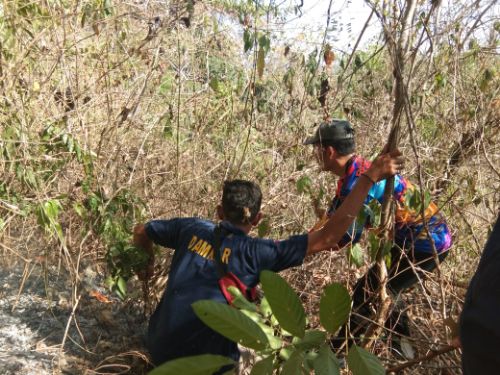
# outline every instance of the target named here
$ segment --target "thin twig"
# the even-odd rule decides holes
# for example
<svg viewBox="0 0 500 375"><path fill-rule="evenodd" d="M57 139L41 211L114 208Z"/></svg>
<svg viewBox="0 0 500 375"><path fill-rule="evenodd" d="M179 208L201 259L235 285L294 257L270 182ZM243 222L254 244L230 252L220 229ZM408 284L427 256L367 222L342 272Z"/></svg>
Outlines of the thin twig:
<svg viewBox="0 0 500 375"><path fill-rule="evenodd" d="M79 295L76 300L69 318L68 319L63 337L63 339L61 343L60 352L59 358L61 359L65 344L68 334L71 322L74 318L77 307L81 298L81 295Z"/></svg>
<svg viewBox="0 0 500 375"><path fill-rule="evenodd" d="M392 367L387 369L387 373L396 373L404 369L412 366L419 363L428 361L440 355L453 351L458 348L454 346L446 346L442 348L437 350L430 350L430 353L425 356L414 359L397 366Z"/></svg>

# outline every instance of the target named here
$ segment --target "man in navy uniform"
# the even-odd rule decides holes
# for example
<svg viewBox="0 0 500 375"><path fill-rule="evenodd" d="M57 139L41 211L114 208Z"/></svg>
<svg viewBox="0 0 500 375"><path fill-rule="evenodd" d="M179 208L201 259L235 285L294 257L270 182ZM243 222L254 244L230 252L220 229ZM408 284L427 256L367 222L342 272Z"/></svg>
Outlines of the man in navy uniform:
<svg viewBox="0 0 500 375"><path fill-rule="evenodd" d="M320 230L306 234L292 236L285 240L277 241L270 239L253 238L247 235L253 226L257 225L261 217L260 211L262 196L259 186L251 182L239 180L225 182L221 202L217 209L224 235L217 241L214 234L216 223L198 218L176 218L168 220L154 220L134 228L134 244L150 254L150 265L141 276L142 280L150 277L154 260L152 248L153 243L175 250L165 292L149 323L147 345L155 365L181 357L204 354L219 354L238 361L240 354L236 344L206 326L194 313L191 304L198 300L209 299L225 303L225 298L218 284L219 276L214 258L214 243L220 243L221 262L250 289L258 284L260 271L267 270L277 272L302 264L305 256L330 249L340 240L357 215L373 183L395 174L402 166L401 154L397 151L390 154L382 154L362 176L341 207Z"/></svg>

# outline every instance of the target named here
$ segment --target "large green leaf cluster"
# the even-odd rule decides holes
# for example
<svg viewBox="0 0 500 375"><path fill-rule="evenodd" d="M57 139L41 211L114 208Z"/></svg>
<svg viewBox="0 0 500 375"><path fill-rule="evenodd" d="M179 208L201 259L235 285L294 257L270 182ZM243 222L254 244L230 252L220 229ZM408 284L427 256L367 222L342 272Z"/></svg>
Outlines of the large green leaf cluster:
<svg viewBox="0 0 500 375"><path fill-rule="evenodd" d="M197 316L208 326L234 342L254 350L258 359L251 371L251 375L270 375L274 373L302 375L312 373L330 375L340 374L340 362L328 344L329 339L348 319L351 307L351 299L347 290L340 284L334 283L325 288L320 301L320 320L325 330L307 329L307 321L304 309L300 300L295 292L282 277L270 271L262 271L260 278L264 297L259 305L247 301L238 289L232 287L228 290L235 298L232 306L209 300L194 302L193 308ZM230 359L224 360L219 356L202 355L170 361L152 371L150 375L170 375L181 373L188 375L214 372L222 367L231 363ZM367 375L384 373L384 369L377 357L355 345L350 350L347 359L350 368L354 375Z"/></svg>

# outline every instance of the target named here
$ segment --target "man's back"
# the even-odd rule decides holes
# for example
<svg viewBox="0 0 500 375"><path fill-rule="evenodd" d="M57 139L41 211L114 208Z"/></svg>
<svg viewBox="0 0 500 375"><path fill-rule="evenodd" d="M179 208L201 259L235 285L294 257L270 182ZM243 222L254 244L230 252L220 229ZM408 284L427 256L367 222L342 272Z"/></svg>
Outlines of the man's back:
<svg viewBox="0 0 500 375"><path fill-rule="evenodd" d="M185 356L210 353L224 355L236 360L240 357L236 344L213 331L197 318L190 305L197 300L208 299L225 303L225 299L218 285L219 278L214 259L214 222L193 218L178 219L152 221L146 225L147 236L154 242L162 246L175 249L166 290L157 309L151 318L148 333L148 347L156 365L166 361ZM276 272L302 263L307 247L307 235L296 236L284 241L275 241L248 237L243 231L227 222L221 222L226 234L221 242L221 261L227 264L228 271L233 272L247 287L254 287L258 283L261 270L268 269Z"/></svg>

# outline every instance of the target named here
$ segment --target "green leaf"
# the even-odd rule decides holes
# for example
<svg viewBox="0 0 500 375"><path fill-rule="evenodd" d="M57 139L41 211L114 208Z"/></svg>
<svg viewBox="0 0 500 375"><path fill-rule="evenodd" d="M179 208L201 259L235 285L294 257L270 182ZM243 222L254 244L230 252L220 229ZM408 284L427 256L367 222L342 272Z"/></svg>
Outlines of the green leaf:
<svg viewBox="0 0 500 375"><path fill-rule="evenodd" d="M413 197L414 191L413 189L407 189L407 190L404 195L404 203L407 207L411 208L411 202Z"/></svg>
<svg viewBox="0 0 500 375"><path fill-rule="evenodd" d="M36 177L32 169L30 168L25 171L25 180L28 186L29 186L36 189L38 186L38 182Z"/></svg>
<svg viewBox="0 0 500 375"><path fill-rule="evenodd" d="M273 315L272 312L271 308L268 301L266 297L264 296L261 301L260 306L261 311L263 315L265 318L269 318Z"/></svg>
<svg viewBox="0 0 500 375"><path fill-rule="evenodd" d="M237 308L255 312L257 311L257 306L246 299L245 297L237 287L233 286L229 286L227 289L230 294L231 294L233 298L233 301L232 305Z"/></svg>
<svg viewBox="0 0 500 375"><path fill-rule="evenodd" d="M353 375L382 375L386 373L385 369L380 361L376 356L369 352L361 348L354 344L350 349L347 358L347 362L351 371L352 371Z"/></svg>
<svg viewBox="0 0 500 375"><path fill-rule="evenodd" d="M53 220L56 220L62 207L59 201L53 200L48 200L45 204L45 209L48 217Z"/></svg>
<svg viewBox="0 0 500 375"><path fill-rule="evenodd" d="M172 89L174 85L174 77L167 73L162 77L161 82L158 88L159 93L166 96Z"/></svg>
<svg viewBox="0 0 500 375"><path fill-rule="evenodd" d="M358 243L353 246L351 246L347 248L347 252L349 263L354 263L358 268L364 265L364 256L363 251L360 244Z"/></svg>
<svg viewBox="0 0 500 375"><path fill-rule="evenodd" d="M420 207L420 193L416 190L415 190L412 197L411 198L410 202L412 209L416 210L414 211L419 211Z"/></svg>
<svg viewBox="0 0 500 375"><path fill-rule="evenodd" d="M308 81L304 82L306 89L307 93L312 96L317 96L317 93L320 86L319 79L318 81L317 77L313 77Z"/></svg>
<svg viewBox="0 0 500 375"><path fill-rule="evenodd" d="M181 358L167 362L148 373L148 375L176 375L180 374L185 375L202 375L211 374L220 369L221 367L234 364L234 361L228 358L219 355L206 354L202 355Z"/></svg>
<svg viewBox="0 0 500 375"><path fill-rule="evenodd" d="M83 28L85 25L86 19L91 17L91 8L90 4L86 4L83 9L83 12L81 20L81 27Z"/></svg>
<svg viewBox="0 0 500 375"><path fill-rule="evenodd" d="M269 347L274 350L280 349L283 345L282 340L278 337L274 335L275 331L272 327L266 324L263 320L262 316L258 313L250 312L247 310L241 310L243 313L255 322L256 322L265 334L269 343Z"/></svg>
<svg viewBox="0 0 500 375"><path fill-rule="evenodd" d="M305 312L300 300L293 289L289 286L285 280L278 275L270 271L262 271L260 275L260 279L264 293L275 316L282 328L295 336L302 337L304 336L306 321L305 316Z"/></svg>
<svg viewBox="0 0 500 375"><path fill-rule="evenodd" d="M309 192L311 191L311 187L312 183L311 179L307 176L302 176L302 177L298 179L296 183L297 191L302 194L302 193Z"/></svg>
<svg viewBox="0 0 500 375"><path fill-rule="evenodd" d="M244 52L246 52L250 50L253 46L254 42L254 35L247 29L245 29L243 34L244 48Z"/></svg>
<svg viewBox="0 0 500 375"><path fill-rule="evenodd" d="M363 63L359 55L357 53L354 60L354 62L355 68L358 69L362 67Z"/></svg>
<svg viewBox="0 0 500 375"><path fill-rule="evenodd" d="M294 351L286 361L283 365L282 370L280 374L283 375L302 375L303 373L303 368L302 364L304 360L304 354L300 351Z"/></svg>
<svg viewBox="0 0 500 375"><path fill-rule="evenodd" d="M219 80L217 78L213 77L212 77L209 82L209 87L216 92L219 92L220 90Z"/></svg>
<svg viewBox="0 0 500 375"><path fill-rule="evenodd" d="M431 195L428 191L424 191L424 197L423 208L424 210L428 208L431 202Z"/></svg>
<svg viewBox="0 0 500 375"><path fill-rule="evenodd" d="M273 373L273 367L274 357L270 356L266 358L259 361L255 363L251 371L250 375L272 375Z"/></svg>
<svg viewBox="0 0 500 375"><path fill-rule="evenodd" d="M244 309L242 309L239 311L254 322L258 324L260 323L264 323L262 316L257 312L252 311Z"/></svg>
<svg viewBox="0 0 500 375"><path fill-rule="evenodd" d="M380 240L377 235L373 232L369 232L368 239L368 240L370 247L370 258L371 262L375 261L377 252L380 245Z"/></svg>
<svg viewBox="0 0 500 375"><path fill-rule="evenodd" d="M293 341L294 346L303 350L309 350L318 347L325 342L326 338L326 332L317 330L310 330L305 332L304 338L302 339L296 337Z"/></svg>
<svg viewBox="0 0 500 375"><path fill-rule="evenodd" d="M378 227L380 224L380 219L382 212L382 206L376 199L372 199L370 203L368 203L368 207L369 207L371 211L373 216L370 218L372 227Z"/></svg>
<svg viewBox="0 0 500 375"><path fill-rule="evenodd" d="M346 288L339 283L333 283L326 287L320 300L320 321L323 326L329 333L333 334L343 325L347 322L351 308L351 298Z"/></svg>
<svg viewBox="0 0 500 375"><path fill-rule="evenodd" d="M290 357L295 351L293 347L289 346L282 348L279 353L279 357L283 360L288 360Z"/></svg>
<svg viewBox="0 0 500 375"><path fill-rule="evenodd" d="M423 202L422 201L422 195L419 190L415 188L416 189L408 189L404 197L406 207L407 206L418 213L420 213L422 209L422 204L424 209L424 210L428 207L432 199L431 195L428 191L424 191Z"/></svg>
<svg viewBox="0 0 500 375"><path fill-rule="evenodd" d="M264 34L260 36L258 42L260 47L264 50L265 54L266 54L269 52L270 48L270 40L268 36Z"/></svg>
<svg viewBox="0 0 500 375"><path fill-rule="evenodd" d="M305 359L303 363L304 368L306 374L311 374L314 368L314 362L317 358L318 356L318 352L312 351L308 351L306 352L305 353Z"/></svg>
<svg viewBox="0 0 500 375"><path fill-rule="evenodd" d="M447 79L445 75L444 76L441 72L437 72L435 76L435 83L437 87L441 88L445 86L447 82Z"/></svg>
<svg viewBox="0 0 500 375"><path fill-rule="evenodd" d="M370 206L364 204L358 215L356 219L356 225L359 226L364 227L367 223L371 223L374 216L375 215Z"/></svg>
<svg viewBox="0 0 500 375"><path fill-rule="evenodd" d="M314 369L316 375L340 375L340 365L338 360L334 354L331 350L328 345L325 345L320 348L317 358L313 361Z"/></svg>
<svg viewBox="0 0 500 375"><path fill-rule="evenodd" d="M196 314L206 325L227 338L235 342L255 350L264 350L268 345L268 341L266 335L256 323L236 309L221 303L209 300L202 300L191 304Z"/></svg>
<svg viewBox="0 0 500 375"><path fill-rule="evenodd" d="M384 243L379 239L376 247L371 247L370 252L371 260L374 261L376 260L378 251L382 251L382 255L386 258L386 263L387 263L387 256L390 260L391 249L393 248L394 244L392 241L384 242ZM386 267L390 268L390 262Z"/></svg>
<svg viewBox="0 0 500 375"><path fill-rule="evenodd" d="M55 231L57 236L62 243L64 241L64 237L61 225L57 222L54 222L53 225L53 227Z"/></svg>
<svg viewBox="0 0 500 375"><path fill-rule="evenodd" d="M314 74L316 71L317 66L318 62L317 61L318 50L316 47L308 56L307 62L305 64L305 68L306 72L308 72L314 75Z"/></svg>
<svg viewBox="0 0 500 375"><path fill-rule="evenodd" d="M258 235L261 239L262 238L268 235L270 231L270 222L268 218L264 218L259 224L257 228L258 230Z"/></svg>
<svg viewBox="0 0 500 375"><path fill-rule="evenodd" d="M117 290L118 293L121 298L123 298L126 296L127 292L127 287L125 279L122 277L118 277L116 284Z"/></svg>
<svg viewBox="0 0 500 375"><path fill-rule="evenodd" d="M81 148L78 143L76 144L75 145L75 151L76 157L79 162L82 162L82 152Z"/></svg>
<svg viewBox="0 0 500 375"><path fill-rule="evenodd" d="M384 243L383 252L384 256L390 256L391 252L391 250L394 246L394 243L391 241L389 241Z"/></svg>
<svg viewBox="0 0 500 375"><path fill-rule="evenodd" d="M390 253L389 253L384 256L384 260L386 264L387 269L390 269L392 264L392 257Z"/></svg>
<svg viewBox="0 0 500 375"><path fill-rule="evenodd" d="M293 68L289 68L286 72L283 77L283 82L285 86L290 94L292 93L294 87L294 83L295 71Z"/></svg>
<svg viewBox="0 0 500 375"><path fill-rule="evenodd" d="M105 15L108 16L112 14L112 7L111 0L104 0L103 3L103 10Z"/></svg>

